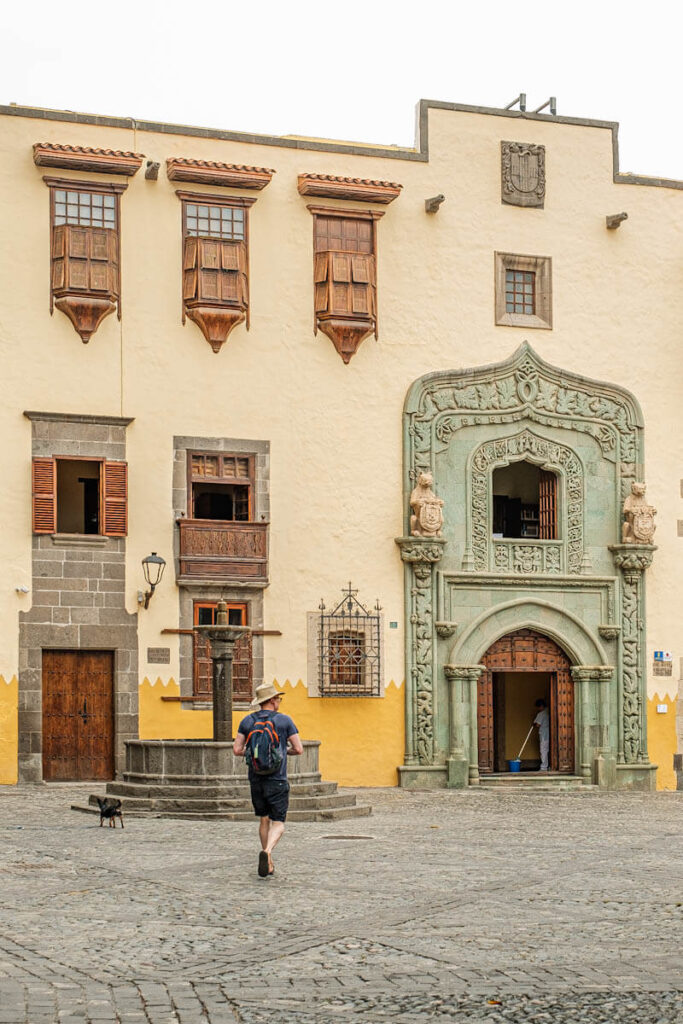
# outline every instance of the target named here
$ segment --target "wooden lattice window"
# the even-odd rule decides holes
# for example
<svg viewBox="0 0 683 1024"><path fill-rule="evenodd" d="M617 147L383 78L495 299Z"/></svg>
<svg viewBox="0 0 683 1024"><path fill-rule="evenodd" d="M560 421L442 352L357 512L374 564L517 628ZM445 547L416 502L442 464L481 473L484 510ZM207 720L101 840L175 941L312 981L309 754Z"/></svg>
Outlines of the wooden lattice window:
<svg viewBox="0 0 683 1024"><path fill-rule="evenodd" d="M376 220L380 214L354 210L353 215L325 208L309 207L314 217L314 299L315 327L331 338L344 362L348 362L364 338L373 332L377 337L377 323Z"/></svg>
<svg viewBox="0 0 683 1024"><path fill-rule="evenodd" d="M186 316L197 323L214 350L218 352L234 326L244 321L249 328L248 215L248 209L255 200L251 198L229 198L182 192L177 192L182 201L183 233L183 323Z"/></svg>
<svg viewBox="0 0 683 1024"><path fill-rule="evenodd" d="M50 458L34 458L32 465L32 528L34 534L53 534L59 532L79 534L95 534L113 537L125 536L127 532L127 462L69 458L55 456Z"/></svg>
<svg viewBox="0 0 683 1024"><path fill-rule="evenodd" d="M235 454L188 452L188 510L190 518L238 522L249 522L253 520L254 480L254 456Z"/></svg>
<svg viewBox="0 0 683 1024"><path fill-rule="evenodd" d="M120 194L126 185L97 185L46 178L46 183L50 186L51 266L51 313L54 306L67 315L84 342L88 341L103 319L117 308L120 318Z"/></svg>
<svg viewBox="0 0 683 1024"><path fill-rule="evenodd" d="M253 693L253 674L252 635L249 631L235 642L233 665L233 699L251 701ZM193 696L204 697L208 700L212 700L212 665L209 639L201 633L193 632ZM199 626L212 625L216 624L217 602L194 602L194 625ZM230 625L241 626L248 625L248 604L229 604L227 606L228 621Z"/></svg>

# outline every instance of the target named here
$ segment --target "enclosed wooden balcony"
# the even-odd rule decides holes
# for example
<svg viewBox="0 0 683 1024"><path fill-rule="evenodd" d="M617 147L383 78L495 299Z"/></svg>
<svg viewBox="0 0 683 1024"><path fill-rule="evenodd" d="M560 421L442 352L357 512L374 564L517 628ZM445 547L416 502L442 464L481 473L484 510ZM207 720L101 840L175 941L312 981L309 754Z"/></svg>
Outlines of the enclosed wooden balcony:
<svg viewBox="0 0 683 1024"><path fill-rule="evenodd" d="M250 582L264 584L268 582L268 523L262 522L255 523L235 521L196 519L179 519L180 549L178 582Z"/></svg>

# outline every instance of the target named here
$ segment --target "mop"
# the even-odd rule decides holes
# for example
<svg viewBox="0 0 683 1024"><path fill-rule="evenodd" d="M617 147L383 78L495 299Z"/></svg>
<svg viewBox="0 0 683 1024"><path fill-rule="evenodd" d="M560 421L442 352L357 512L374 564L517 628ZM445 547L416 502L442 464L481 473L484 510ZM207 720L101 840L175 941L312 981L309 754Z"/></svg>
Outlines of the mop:
<svg viewBox="0 0 683 1024"><path fill-rule="evenodd" d="M530 728L520 750L517 758L509 762L511 772L518 772L521 761L521 756L526 745L531 735L534 728L533 722ZM515 766L513 769L513 764Z"/></svg>

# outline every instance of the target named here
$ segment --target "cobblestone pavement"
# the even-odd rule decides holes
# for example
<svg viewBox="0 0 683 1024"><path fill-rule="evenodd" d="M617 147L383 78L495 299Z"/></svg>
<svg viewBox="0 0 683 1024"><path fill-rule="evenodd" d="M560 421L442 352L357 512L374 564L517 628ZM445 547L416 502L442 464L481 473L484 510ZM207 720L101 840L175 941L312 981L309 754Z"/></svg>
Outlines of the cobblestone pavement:
<svg viewBox="0 0 683 1024"><path fill-rule="evenodd" d="M525 794L476 791L414 794L395 790L364 791L375 810L369 819L290 825L277 853L274 877L258 879L256 824L128 819L125 830L99 829L99 819L69 811L90 789L59 786L0 788L0 1024L96 1024L134 1022L145 1024L325 1024L345 1018L353 1022L526 1022L683 1024L683 794Z"/></svg>

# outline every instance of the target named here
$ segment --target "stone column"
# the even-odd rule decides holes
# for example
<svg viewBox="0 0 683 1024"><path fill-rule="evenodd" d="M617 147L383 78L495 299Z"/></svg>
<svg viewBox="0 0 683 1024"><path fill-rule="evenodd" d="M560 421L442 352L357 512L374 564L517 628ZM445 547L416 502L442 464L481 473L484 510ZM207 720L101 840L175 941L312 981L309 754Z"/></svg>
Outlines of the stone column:
<svg viewBox="0 0 683 1024"><path fill-rule="evenodd" d="M616 742L610 742L610 704L609 699L610 683L614 675L614 666L605 665L580 665L572 667L571 672L576 688L580 693L579 738L579 773L585 778L591 778L593 783L604 788L614 788L616 784Z"/></svg>
<svg viewBox="0 0 683 1024"><path fill-rule="evenodd" d="M434 565L441 559L445 542L441 537L411 537L396 538L405 566L405 685L406 766L426 766L434 764L434 714L435 644L435 604Z"/></svg>
<svg viewBox="0 0 683 1024"><path fill-rule="evenodd" d="M444 665L444 671L449 684L449 734L450 740L449 747L447 784L449 788L462 788L478 781L477 734L477 681L484 667L480 665Z"/></svg>
<svg viewBox="0 0 683 1024"><path fill-rule="evenodd" d="M223 636L210 635L213 673L213 740L217 742L229 742L232 738L232 669L234 654L234 639L228 640Z"/></svg>
<svg viewBox="0 0 683 1024"><path fill-rule="evenodd" d="M655 545L628 543L610 546L617 567L621 572L623 580L621 603L620 674L622 681L622 706L618 709L622 720L623 748L620 752L626 765L648 764L646 716L645 627L646 616L645 603L644 572L652 563Z"/></svg>

